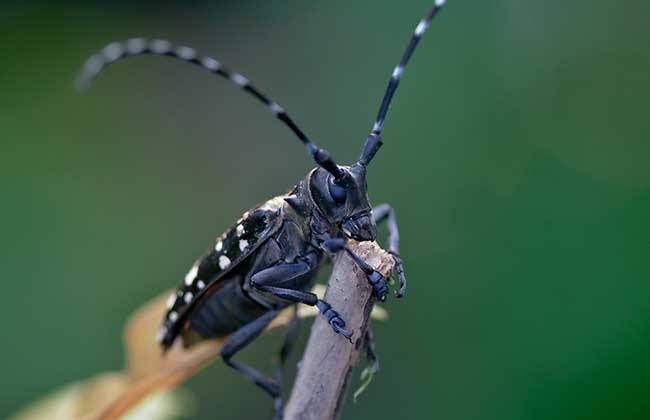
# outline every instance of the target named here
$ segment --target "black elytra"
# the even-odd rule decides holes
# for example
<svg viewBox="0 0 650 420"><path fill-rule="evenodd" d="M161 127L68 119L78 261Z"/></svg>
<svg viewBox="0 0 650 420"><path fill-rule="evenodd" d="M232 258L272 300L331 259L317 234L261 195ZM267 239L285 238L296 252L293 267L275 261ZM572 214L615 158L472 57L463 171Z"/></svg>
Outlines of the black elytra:
<svg viewBox="0 0 650 420"><path fill-rule="evenodd" d="M240 350L256 338L284 307L299 303L316 306L337 335L352 342L353 335L335 308L310 292L317 271L325 259L343 251L347 252L366 275L376 298L382 301L387 297L388 283L384 277L348 247L347 240L372 241L376 239L376 225L384 220L388 222L389 250L396 260L394 275L400 284L396 294L400 298L406 290L406 281L399 251L399 236L394 209L386 204L371 208L367 194L366 169L382 145L381 134L388 110L405 68L430 22L444 4L444 0L436 0L418 24L398 64L393 70L372 129L365 142L358 162L348 166L338 165L328 152L316 146L282 107L251 84L248 79L239 73L228 70L216 59L198 54L194 49L184 46L176 46L165 40L136 38L110 44L87 60L77 80L79 88L86 88L106 66L126 57L148 54L167 56L194 64L205 70L227 79L262 103L297 136L306 147L318 166L286 194L277 196L245 212L235 224L220 236L206 253L196 261L177 290L170 296L157 340L165 351L180 337L186 347L208 338L229 335L221 350L221 356L227 364L248 378L274 398L275 416L281 419L283 403L280 383L231 358ZM286 353L293 343L284 343L281 360L286 360ZM368 335L364 338L368 348L373 347Z"/></svg>

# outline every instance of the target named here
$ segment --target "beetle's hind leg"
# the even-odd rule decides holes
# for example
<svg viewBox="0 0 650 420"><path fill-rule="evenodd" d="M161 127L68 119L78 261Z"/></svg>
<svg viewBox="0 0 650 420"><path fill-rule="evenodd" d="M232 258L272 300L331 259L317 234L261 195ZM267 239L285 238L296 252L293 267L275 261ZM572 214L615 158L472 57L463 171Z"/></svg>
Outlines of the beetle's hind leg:
<svg viewBox="0 0 650 420"><path fill-rule="evenodd" d="M293 305L293 314L288 326L287 331L278 355L278 360L275 371L275 379L282 389L284 385L284 373L287 361L295 345L300 332L300 319L298 316L297 305Z"/></svg>
<svg viewBox="0 0 650 420"><path fill-rule="evenodd" d="M394 256L395 262L395 272L399 284L399 288L396 294L398 298L404 296L406 289L406 281L402 261L399 252L399 233L395 211L389 204L380 204L372 209L372 214L375 224L378 224L386 220L387 222L389 246L389 252Z"/></svg>
<svg viewBox="0 0 650 420"><path fill-rule="evenodd" d="M278 314L279 310L273 309L256 319L243 326L234 332L226 341L221 349L220 354L225 363L240 373L268 393L274 399L275 419L282 420L283 404L280 387L277 382L266 377L256 370L242 363L232 360L233 356L249 344L262 333L262 332Z"/></svg>

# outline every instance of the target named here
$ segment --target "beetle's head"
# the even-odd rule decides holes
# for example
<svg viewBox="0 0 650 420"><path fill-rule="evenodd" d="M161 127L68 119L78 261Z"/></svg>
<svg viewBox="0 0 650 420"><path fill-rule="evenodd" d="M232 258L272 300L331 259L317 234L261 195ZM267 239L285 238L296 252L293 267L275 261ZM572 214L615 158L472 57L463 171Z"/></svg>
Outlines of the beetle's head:
<svg viewBox="0 0 650 420"><path fill-rule="evenodd" d="M365 166L358 163L351 166L340 166L342 170L346 172L345 178L341 181L337 182L333 176L322 168L316 168L309 174L309 187L311 199L330 224L334 225L348 237L360 241L370 241L376 239L376 227L373 220L367 194L366 171Z"/></svg>

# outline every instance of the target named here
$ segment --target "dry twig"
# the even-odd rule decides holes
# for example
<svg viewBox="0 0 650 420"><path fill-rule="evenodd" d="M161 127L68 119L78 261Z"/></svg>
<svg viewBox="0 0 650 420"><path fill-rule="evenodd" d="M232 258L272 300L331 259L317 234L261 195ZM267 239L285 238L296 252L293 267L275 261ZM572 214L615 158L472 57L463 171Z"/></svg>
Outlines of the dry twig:
<svg viewBox="0 0 650 420"><path fill-rule="evenodd" d="M330 420L338 417L351 372L357 361L362 350L372 308L371 288L365 275L348 255L342 252L335 262L325 298L347 323L346 328L353 333L353 345L340 335L336 335L323 317L317 317L312 330L284 416L284 420ZM351 248L373 267L387 277L393 269L394 262L393 257L374 243L367 242L359 243L350 242Z"/></svg>

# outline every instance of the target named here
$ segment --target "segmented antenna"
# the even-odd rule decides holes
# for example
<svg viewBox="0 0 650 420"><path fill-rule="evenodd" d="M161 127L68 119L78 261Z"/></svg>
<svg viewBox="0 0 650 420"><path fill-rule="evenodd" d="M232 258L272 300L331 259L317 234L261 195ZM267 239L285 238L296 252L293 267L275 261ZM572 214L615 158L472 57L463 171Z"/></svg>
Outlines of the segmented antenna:
<svg viewBox="0 0 650 420"><path fill-rule="evenodd" d="M123 42L115 42L108 45L88 59L77 79L77 86L81 91L89 88L95 78L109 65L114 63L123 58L147 54L171 57L194 64L207 71L227 79L262 103L301 140L318 165L322 167L332 174L336 180L342 180L348 174L340 168L326 151L317 147L290 117L283 107L268 97L251 84L249 80L240 73L229 71L216 59L198 54L195 49L185 46L175 46L169 41L158 39L149 40L141 38L134 38Z"/></svg>
<svg viewBox="0 0 650 420"><path fill-rule="evenodd" d="M384 122L393 97L405 69L423 34L427 29L430 23L442 7L446 0L435 0L434 4L427 13L421 20L414 31L407 47L402 56L400 61L393 71L371 132L371 136L379 136L383 128Z"/></svg>

